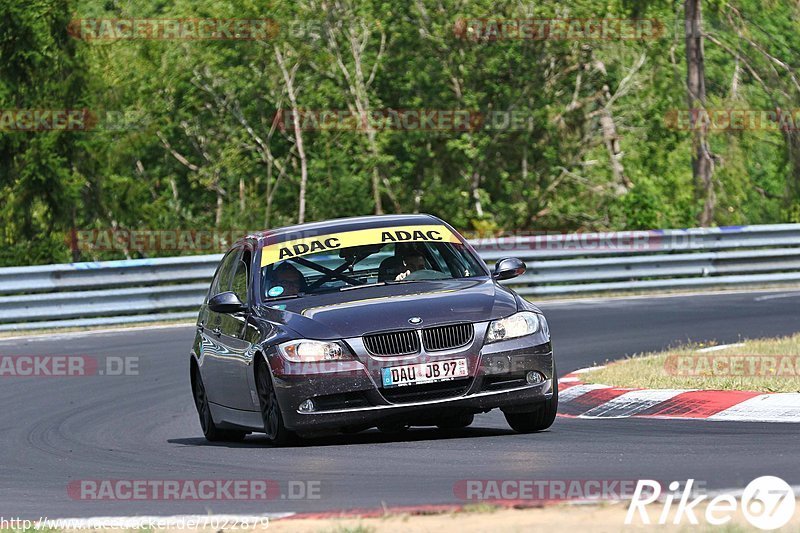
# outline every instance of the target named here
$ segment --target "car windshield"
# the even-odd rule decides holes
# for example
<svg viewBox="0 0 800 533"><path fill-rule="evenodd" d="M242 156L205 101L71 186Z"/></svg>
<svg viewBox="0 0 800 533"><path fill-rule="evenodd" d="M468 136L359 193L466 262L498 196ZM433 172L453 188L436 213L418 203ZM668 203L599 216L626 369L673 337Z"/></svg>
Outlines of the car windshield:
<svg viewBox="0 0 800 533"><path fill-rule="evenodd" d="M383 284L449 279L457 279L488 275L482 265L450 231L443 228L444 237L435 233L414 232L379 228L378 230L363 230L359 236L339 234L285 242L262 251L262 298L276 299ZM365 242L352 246L342 246L351 242ZM392 240L393 235L409 240ZM378 241L381 235L385 242ZM314 253L317 248L326 248Z"/></svg>

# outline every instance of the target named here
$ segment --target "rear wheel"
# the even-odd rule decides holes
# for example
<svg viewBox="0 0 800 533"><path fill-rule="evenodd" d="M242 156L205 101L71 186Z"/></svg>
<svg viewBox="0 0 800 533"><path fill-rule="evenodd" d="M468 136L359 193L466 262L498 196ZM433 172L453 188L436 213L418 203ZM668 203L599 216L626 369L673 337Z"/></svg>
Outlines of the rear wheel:
<svg viewBox="0 0 800 533"><path fill-rule="evenodd" d="M536 405L532 405L531 411L527 412L510 412L504 413L507 422L512 429L520 433L529 433L541 431L548 429L553 423L556 417L558 405L558 382L554 367L553 382L553 397Z"/></svg>
<svg viewBox="0 0 800 533"><path fill-rule="evenodd" d="M192 383L194 399L200 422L203 433L206 439L211 442L218 442L222 441L237 442L242 441L245 437L247 433L243 431L229 430L219 429L214 422L212 417L208 398L199 369L195 364L192 364L192 372L193 376Z"/></svg>
<svg viewBox="0 0 800 533"><path fill-rule="evenodd" d="M277 399L272 380L271 373L263 356L258 356L257 360L256 375L256 385L264 427L265 433L270 443L276 446L284 446L293 444L297 440L297 435L285 427L282 414Z"/></svg>
<svg viewBox="0 0 800 533"><path fill-rule="evenodd" d="M474 419L474 413L462 413L440 420L436 425L441 429L459 429L467 427L473 423Z"/></svg>

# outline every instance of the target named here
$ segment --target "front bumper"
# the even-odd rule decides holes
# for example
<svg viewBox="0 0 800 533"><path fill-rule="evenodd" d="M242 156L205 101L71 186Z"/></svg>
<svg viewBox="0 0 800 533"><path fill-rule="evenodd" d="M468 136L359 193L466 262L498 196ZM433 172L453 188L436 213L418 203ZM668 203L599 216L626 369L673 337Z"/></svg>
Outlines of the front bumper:
<svg viewBox="0 0 800 533"><path fill-rule="evenodd" d="M495 408L514 407L546 401L553 397L552 380L548 380L538 385L532 385L501 391L487 391L451 398L408 403L337 409L307 413L297 411L285 414L285 423L290 429L304 431L365 426L369 427L386 422L404 422L423 424L432 423L456 411L485 412Z"/></svg>
<svg viewBox="0 0 800 533"><path fill-rule="evenodd" d="M357 340L348 339L359 360L316 366L290 367L276 354L271 355L277 397L287 428L308 433L358 427L369 427L388 422L404 422L421 425L430 424L454 412L485 412L495 408L519 409L551 399L553 392L554 369L552 348L547 330L530 336L481 346L485 328L476 323L475 343L460 350L434 354L440 360L468 357L471 377L431 384L385 389L380 384L380 367L407 363L405 361L365 357ZM532 369L544 375L545 381L535 385L526 384L525 374ZM315 402L315 411L301 411L299 407L307 398Z"/></svg>

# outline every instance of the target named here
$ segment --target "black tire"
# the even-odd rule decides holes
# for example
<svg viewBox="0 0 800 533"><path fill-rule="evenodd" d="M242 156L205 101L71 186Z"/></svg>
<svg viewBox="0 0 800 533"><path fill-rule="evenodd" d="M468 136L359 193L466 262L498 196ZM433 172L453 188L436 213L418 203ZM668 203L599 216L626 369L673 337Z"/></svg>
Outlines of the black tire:
<svg viewBox="0 0 800 533"><path fill-rule="evenodd" d="M264 425L264 431L269 442L275 446L288 446L296 443L297 434L289 430L285 427L283 418L273 385L271 373L265 359L259 354L256 365L256 385L262 418Z"/></svg>
<svg viewBox="0 0 800 533"><path fill-rule="evenodd" d="M474 419L474 413L461 413L454 416L439 421L436 425L441 429L449 430L460 429L467 427L473 423Z"/></svg>
<svg viewBox="0 0 800 533"><path fill-rule="evenodd" d="M208 398L199 369L195 364L192 364L192 386L194 399L204 437L210 442L239 442L243 440L248 433L244 431L230 430L219 429L214 422L212 417Z"/></svg>
<svg viewBox="0 0 800 533"><path fill-rule="evenodd" d="M508 424L515 431L521 433L529 433L541 431L548 429L553 423L556 417L558 406L558 381L554 367L553 382L553 397L532 407L534 408L529 412L509 412L504 414Z"/></svg>

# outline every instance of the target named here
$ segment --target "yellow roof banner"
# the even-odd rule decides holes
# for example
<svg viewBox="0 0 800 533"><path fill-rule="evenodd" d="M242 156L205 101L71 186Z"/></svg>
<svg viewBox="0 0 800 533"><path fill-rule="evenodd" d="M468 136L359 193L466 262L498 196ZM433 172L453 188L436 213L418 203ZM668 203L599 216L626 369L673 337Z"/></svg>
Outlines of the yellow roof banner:
<svg viewBox="0 0 800 533"><path fill-rule="evenodd" d="M408 242L440 242L461 243L460 239L444 225L419 225L417 226L401 226L377 228L349 231L292 240L265 246L262 250L261 263L262 267L284 260L311 254L356 246Z"/></svg>

